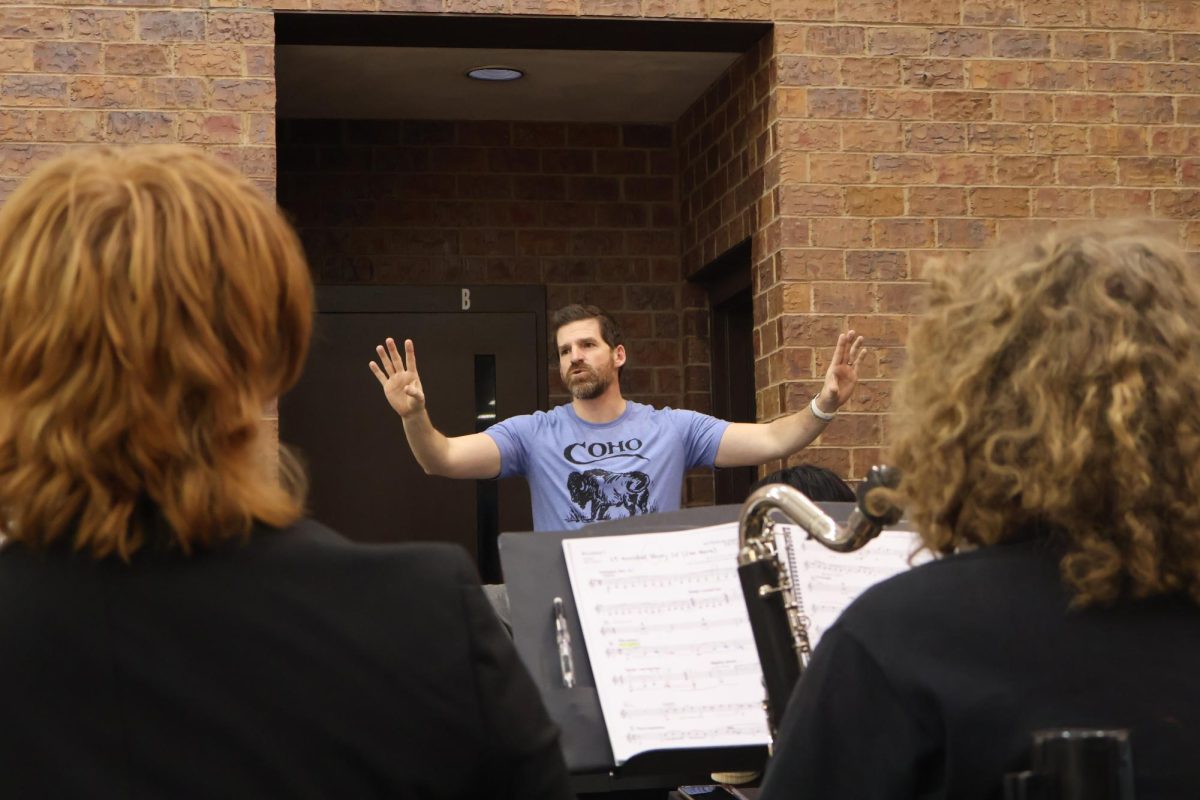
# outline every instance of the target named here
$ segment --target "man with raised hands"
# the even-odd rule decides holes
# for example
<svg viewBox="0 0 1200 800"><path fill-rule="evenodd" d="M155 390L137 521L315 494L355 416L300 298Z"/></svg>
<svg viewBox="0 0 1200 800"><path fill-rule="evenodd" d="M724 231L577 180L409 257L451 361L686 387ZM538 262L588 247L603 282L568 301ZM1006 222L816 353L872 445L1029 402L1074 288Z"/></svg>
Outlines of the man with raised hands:
<svg viewBox="0 0 1200 800"><path fill-rule="evenodd" d="M696 466L738 467L756 465L791 455L811 443L849 399L857 382L857 368L864 354L863 338L851 330L839 336L822 388L806 409L766 423L733 423L691 410L658 408L624 399L620 387L620 372L627 358L620 329L613 318L597 307L574 304L559 310L553 317L561 378L573 400L552 410L508 418L479 433L448 438L434 427L429 417L412 341L405 339L402 357L393 338L377 348L378 362L369 363L391 406L400 415L412 453L427 474L471 480L524 475L530 486L535 530L560 530L580 527L590 522L679 509L683 474Z"/></svg>

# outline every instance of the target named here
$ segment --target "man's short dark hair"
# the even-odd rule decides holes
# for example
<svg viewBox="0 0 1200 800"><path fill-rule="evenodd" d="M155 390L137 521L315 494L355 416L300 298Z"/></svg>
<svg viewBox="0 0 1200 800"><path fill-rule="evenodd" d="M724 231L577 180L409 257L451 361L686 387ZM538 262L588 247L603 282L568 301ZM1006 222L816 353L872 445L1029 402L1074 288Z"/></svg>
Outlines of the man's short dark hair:
<svg viewBox="0 0 1200 800"><path fill-rule="evenodd" d="M787 484L798 490L811 500L818 502L853 502L857 499L854 490L834 472L826 468L809 464L803 464L774 472L762 478L751 487L752 491L769 484L776 483Z"/></svg>
<svg viewBox="0 0 1200 800"><path fill-rule="evenodd" d="M623 344L623 335L621 329L612 316L602 309L594 305L570 304L558 310L553 316L552 320L555 337L559 328L572 323L592 319L598 319L602 339L613 349Z"/></svg>

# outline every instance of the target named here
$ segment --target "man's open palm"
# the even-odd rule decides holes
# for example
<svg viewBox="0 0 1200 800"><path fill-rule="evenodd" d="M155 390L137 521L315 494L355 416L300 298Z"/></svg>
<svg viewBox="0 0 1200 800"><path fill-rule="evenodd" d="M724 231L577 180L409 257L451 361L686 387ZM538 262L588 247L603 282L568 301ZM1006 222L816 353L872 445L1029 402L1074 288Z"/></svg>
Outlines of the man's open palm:
<svg viewBox="0 0 1200 800"><path fill-rule="evenodd" d="M425 398L417 370L413 341L405 339L405 355L403 359L398 351L395 341L389 337L386 341L386 349L382 344L376 347L379 363L372 361L369 365L372 372L379 381L390 405L403 418L420 411L425 408Z"/></svg>
<svg viewBox="0 0 1200 800"><path fill-rule="evenodd" d="M833 411L845 404L851 397L858 380L858 368L865 354L864 338L856 335L854 329L839 335L831 361L826 374L821 394L822 401L828 399L827 405L832 405Z"/></svg>

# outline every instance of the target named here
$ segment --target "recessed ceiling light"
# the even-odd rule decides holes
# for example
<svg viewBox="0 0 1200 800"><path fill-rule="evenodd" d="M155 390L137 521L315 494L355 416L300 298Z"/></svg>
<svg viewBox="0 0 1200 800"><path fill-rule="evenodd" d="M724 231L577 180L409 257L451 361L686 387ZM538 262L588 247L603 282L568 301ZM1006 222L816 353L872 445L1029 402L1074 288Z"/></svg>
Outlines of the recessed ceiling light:
<svg viewBox="0 0 1200 800"><path fill-rule="evenodd" d="M467 76L473 79L485 81L511 81L521 79L524 75L524 71L515 68L503 66L481 66L470 69L467 73Z"/></svg>

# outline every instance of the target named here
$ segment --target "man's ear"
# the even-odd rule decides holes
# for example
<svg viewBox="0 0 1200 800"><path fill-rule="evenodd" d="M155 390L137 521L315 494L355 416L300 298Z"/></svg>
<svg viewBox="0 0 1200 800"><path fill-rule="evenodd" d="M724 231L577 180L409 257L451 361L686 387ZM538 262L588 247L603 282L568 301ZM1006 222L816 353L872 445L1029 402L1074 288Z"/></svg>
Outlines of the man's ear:
<svg viewBox="0 0 1200 800"><path fill-rule="evenodd" d="M619 344L614 350L614 360L615 366L620 367L626 362L626 352L623 344Z"/></svg>

